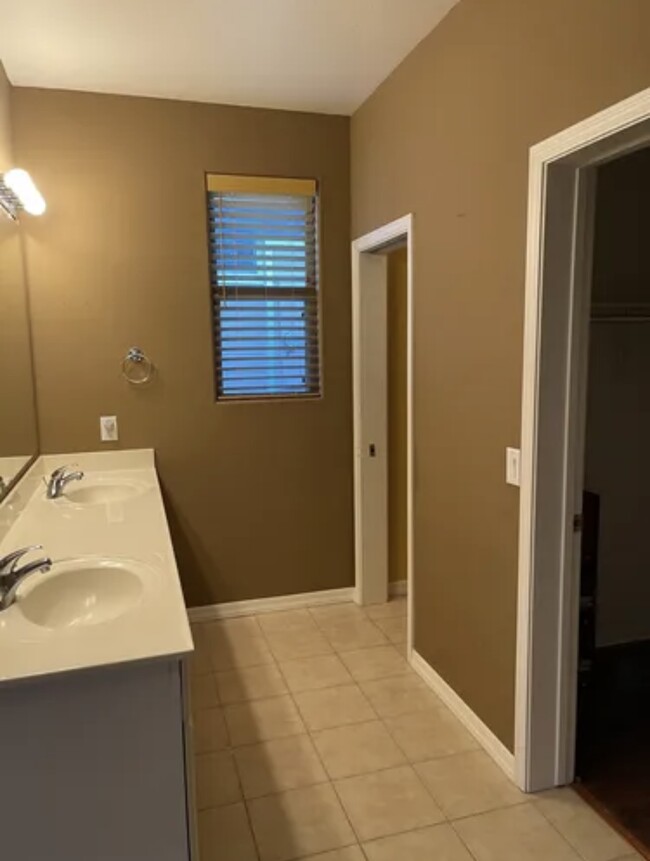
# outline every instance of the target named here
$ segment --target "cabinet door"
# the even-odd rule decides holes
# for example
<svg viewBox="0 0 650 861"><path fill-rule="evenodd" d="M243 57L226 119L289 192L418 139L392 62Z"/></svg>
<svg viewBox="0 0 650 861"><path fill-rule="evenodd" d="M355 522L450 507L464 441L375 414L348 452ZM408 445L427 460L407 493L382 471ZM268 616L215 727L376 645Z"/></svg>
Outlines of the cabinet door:
<svg viewBox="0 0 650 861"><path fill-rule="evenodd" d="M181 682L178 661L125 665L114 668L69 674L4 688L0 700L0 740L2 833L0 855L15 861L185 861L189 854Z"/></svg>

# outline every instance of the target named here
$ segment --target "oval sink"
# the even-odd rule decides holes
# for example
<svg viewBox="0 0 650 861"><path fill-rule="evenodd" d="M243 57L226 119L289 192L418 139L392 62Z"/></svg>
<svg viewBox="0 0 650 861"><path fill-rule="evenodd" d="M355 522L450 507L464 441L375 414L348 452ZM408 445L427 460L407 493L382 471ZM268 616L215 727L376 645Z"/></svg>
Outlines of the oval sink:
<svg viewBox="0 0 650 861"><path fill-rule="evenodd" d="M17 605L28 620L36 625L52 629L96 625L110 621L133 609L141 600L144 592L148 569L136 562L127 562L104 559L86 559L55 562L49 573L26 580L17 597Z"/></svg>
<svg viewBox="0 0 650 861"><path fill-rule="evenodd" d="M71 483L67 486L61 499L77 505L92 505L116 503L125 501L144 493L147 489L147 485L132 479L112 479L84 478L77 482Z"/></svg>

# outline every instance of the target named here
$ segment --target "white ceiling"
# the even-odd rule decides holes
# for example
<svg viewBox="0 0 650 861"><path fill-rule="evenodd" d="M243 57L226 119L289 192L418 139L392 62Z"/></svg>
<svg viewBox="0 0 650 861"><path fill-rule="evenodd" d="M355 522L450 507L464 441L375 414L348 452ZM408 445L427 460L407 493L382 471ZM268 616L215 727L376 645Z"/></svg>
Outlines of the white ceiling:
<svg viewBox="0 0 650 861"><path fill-rule="evenodd" d="M0 0L0 56L14 85L155 96L210 102L350 114L360 105L458 0Z"/></svg>

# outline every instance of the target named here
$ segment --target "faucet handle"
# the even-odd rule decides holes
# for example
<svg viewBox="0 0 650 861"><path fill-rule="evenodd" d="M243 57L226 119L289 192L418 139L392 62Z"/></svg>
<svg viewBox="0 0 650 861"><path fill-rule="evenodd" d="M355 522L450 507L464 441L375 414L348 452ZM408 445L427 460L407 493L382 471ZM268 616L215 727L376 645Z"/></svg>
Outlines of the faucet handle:
<svg viewBox="0 0 650 861"><path fill-rule="evenodd" d="M55 480L63 476L67 471L75 468L76 464L72 464L68 465L64 465L57 468L53 470L50 477Z"/></svg>
<svg viewBox="0 0 650 861"><path fill-rule="evenodd" d="M35 550L42 550L44 546L40 545L33 545L20 549L9 554L4 557L0 558L0 578L11 575L15 570L19 561L27 554Z"/></svg>

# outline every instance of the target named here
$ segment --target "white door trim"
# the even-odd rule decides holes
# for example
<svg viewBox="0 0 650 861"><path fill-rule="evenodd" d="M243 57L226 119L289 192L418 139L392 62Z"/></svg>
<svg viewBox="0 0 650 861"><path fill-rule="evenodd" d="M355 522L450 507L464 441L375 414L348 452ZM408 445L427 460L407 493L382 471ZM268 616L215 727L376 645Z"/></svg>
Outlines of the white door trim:
<svg viewBox="0 0 650 861"><path fill-rule="evenodd" d="M650 141L650 88L534 146L530 151L522 403L515 743L516 780L522 789L532 791L569 782L573 777L573 752L575 741L575 708L577 616L575 593L578 559L570 520L581 510L578 496L582 466L580 453L584 440L584 400L586 389L585 333L588 328L591 188L590 177L592 167Z"/></svg>
<svg viewBox="0 0 650 861"><path fill-rule="evenodd" d="M414 447L413 440L413 283L413 215L409 214L356 239L352 244L353 393L355 516L355 582L358 601L364 578L372 578L373 572L364 570L362 549L361 508L360 460L361 444L361 343L360 296L363 288L361 272L361 255L378 251L394 242L405 239L407 243L407 579L408 623L407 646L409 657L413 646L413 608L414 604L413 571L413 495L414 491L413 472Z"/></svg>

